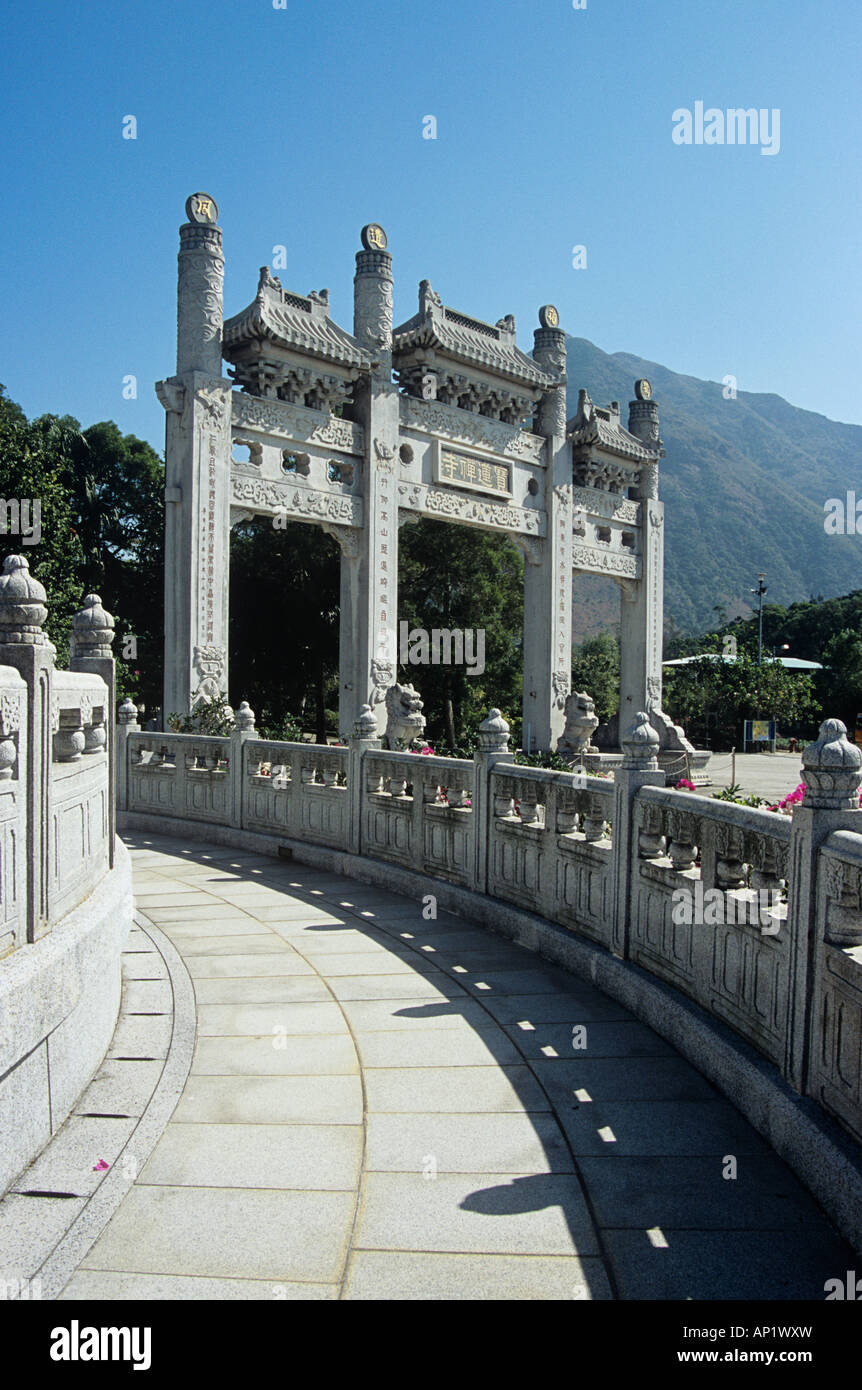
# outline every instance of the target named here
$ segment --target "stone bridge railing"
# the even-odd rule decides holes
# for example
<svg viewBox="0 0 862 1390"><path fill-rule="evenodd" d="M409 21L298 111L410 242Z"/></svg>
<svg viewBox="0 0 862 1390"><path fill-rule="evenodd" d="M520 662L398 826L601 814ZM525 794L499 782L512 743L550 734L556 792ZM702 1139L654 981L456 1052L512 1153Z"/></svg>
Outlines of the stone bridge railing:
<svg viewBox="0 0 862 1390"><path fill-rule="evenodd" d="M30 574L25 557L9 556L0 575L0 1193L62 1123L102 1059L113 1032L120 998L120 953L132 919L131 881L127 852L115 842L113 626L97 595L89 595L74 620L70 670L56 669L54 649L42 627L48 611L45 590Z"/></svg>
<svg viewBox="0 0 862 1390"><path fill-rule="evenodd" d="M839 721L827 721L802 760L807 794L791 818L666 788L656 763L657 737L643 714L630 730L613 780L515 765L508 751L508 727L495 710L481 728L479 750L471 762L383 749L360 719L349 748L263 741L254 732L252 713L243 705L231 737L140 733L130 704L119 711L117 760L121 823L146 828L197 823L266 838L267 847L315 845L412 870L537 914L657 976L726 1024L773 1063L796 1091L812 1097L862 1143L862 811L858 806L862 758Z"/></svg>

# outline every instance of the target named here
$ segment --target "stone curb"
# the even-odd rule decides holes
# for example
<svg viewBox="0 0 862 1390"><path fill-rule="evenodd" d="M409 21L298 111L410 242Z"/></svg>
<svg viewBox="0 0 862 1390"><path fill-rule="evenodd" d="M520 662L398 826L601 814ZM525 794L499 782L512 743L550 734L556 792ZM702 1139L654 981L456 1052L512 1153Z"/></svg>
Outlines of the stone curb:
<svg viewBox="0 0 862 1390"><path fill-rule="evenodd" d="M140 1171L163 1133L183 1090L191 1067L196 1037L196 1007L192 981L181 957L167 937L137 909L133 920L150 938L165 962L173 994L173 1024L171 1040L161 1075L148 1104L126 1144L102 1182L59 1243L34 1276L40 1280L43 1300L56 1300L135 1182L123 1176L122 1161L124 1154L133 1153Z"/></svg>
<svg viewBox="0 0 862 1390"><path fill-rule="evenodd" d="M298 862L332 871L368 884L420 898L431 892L443 908L472 920L582 977L619 1002L666 1040L720 1090L806 1186L846 1240L862 1259L862 1155L847 1134L809 1098L801 1097L784 1082L773 1065L699 1006L631 962L623 961L566 928L507 903L389 863L271 835L165 817L127 813L121 818L120 831L149 833L163 839L166 834L284 858L285 851Z"/></svg>

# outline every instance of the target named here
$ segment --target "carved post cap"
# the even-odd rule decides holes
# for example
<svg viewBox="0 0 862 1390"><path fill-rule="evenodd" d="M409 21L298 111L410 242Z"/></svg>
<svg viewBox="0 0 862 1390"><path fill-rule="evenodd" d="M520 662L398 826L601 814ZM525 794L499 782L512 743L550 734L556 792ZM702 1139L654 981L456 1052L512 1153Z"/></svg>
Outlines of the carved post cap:
<svg viewBox="0 0 862 1390"><path fill-rule="evenodd" d="M236 728L241 732L250 732L255 730L255 714L249 705L247 701L242 701L236 713L235 720Z"/></svg>
<svg viewBox="0 0 862 1390"><path fill-rule="evenodd" d="M42 631L42 625L47 616L47 596L44 587L30 574L28 560L23 555L11 555L6 557L0 577L0 643L41 646L48 645L47 635Z"/></svg>
<svg viewBox="0 0 862 1390"><path fill-rule="evenodd" d="M362 740L372 740L378 738L377 721L370 704L364 704L361 708L359 716L354 722L353 730L354 738Z"/></svg>
<svg viewBox="0 0 862 1390"><path fill-rule="evenodd" d="M805 749L802 760L802 774L806 787L804 806L811 809L845 810L856 809L859 804L859 788L862 783L862 750L848 741L846 726L839 719L828 719L823 723L817 740Z"/></svg>
<svg viewBox="0 0 862 1390"><path fill-rule="evenodd" d="M72 624L75 644L75 655L86 657L107 658L111 656L111 645L114 639L114 619L102 606L100 595L88 594L84 599L82 609L74 616Z"/></svg>
<svg viewBox="0 0 862 1390"><path fill-rule="evenodd" d="M622 767L631 770L656 770L658 766L657 757L660 741L658 733L651 724L649 714L645 711L640 711L635 715L634 722L621 740L623 755Z"/></svg>
<svg viewBox="0 0 862 1390"><path fill-rule="evenodd" d="M479 727L478 734L478 743L479 751L484 753L497 752L507 752L510 734L510 727L508 723L503 717L499 709L493 708Z"/></svg>
<svg viewBox="0 0 862 1390"><path fill-rule="evenodd" d="M138 711L137 707L131 699L127 697L118 708L117 715L117 723L123 725L128 725L137 724Z"/></svg>

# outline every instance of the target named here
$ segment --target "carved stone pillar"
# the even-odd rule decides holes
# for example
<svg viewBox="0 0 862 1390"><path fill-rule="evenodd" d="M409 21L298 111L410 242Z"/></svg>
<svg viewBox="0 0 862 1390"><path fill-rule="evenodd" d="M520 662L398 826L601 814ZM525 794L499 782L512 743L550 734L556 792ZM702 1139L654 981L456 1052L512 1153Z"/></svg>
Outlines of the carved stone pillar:
<svg viewBox="0 0 862 1390"><path fill-rule="evenodd" d="M565 336L553 305L540 310L540 327L535 331L533 360L558 383L541 397L533 428L546 439L545 505L547 513L547 537L538 543L537 563L531 563L529 554L524 569L523 708L522 742L525 751L554 751L565 727L565 699L570 690L571 672L572 573L572 476L571 451L565 440L566 408L565 394L566 349Z"/></svg>
<svg viewBox="0 0 862 1390"><path fill-rule="evenodd" d="M642 468L638 490L641 509L641 579L624 585L621 603L621 662L619 727L621 731L630 727L638 711L660 709L662 696L664 531L664 506L658 499L658 460ZM637 398L629 406L629 431L658 456L663 453L660 440L658 407L651 397L648 383L636 383Z"/></svg>
<svg viewBox="0 0 862 1390"><path fill-rule="evenodd" d="M339 715L340 737L349 738L365 704L371 706L380 736L385 730L385 690L396 681L397 665L398 498L399 394L391 379L392 313L392 263L383 229L372 223L362 231L363 248L356 256L354 336L374 357L372 372L358 385L355 396L355 417L365 427L366 451L363 472L364 527L359 535L356 554L347 553L342 544Z"/></svg>
<svg viewBox="0 0 862 1390"><path fill-rule="evenodd" d="M221 347L224 262L217 207L209 195L195 194L185 204L189 222L180 229L178 288L178 344L176 376L155 386L166 413L165 627L164 718L174 713L187 714L197 703L227 691L230 522L231 382L221 376Z"/></svg>

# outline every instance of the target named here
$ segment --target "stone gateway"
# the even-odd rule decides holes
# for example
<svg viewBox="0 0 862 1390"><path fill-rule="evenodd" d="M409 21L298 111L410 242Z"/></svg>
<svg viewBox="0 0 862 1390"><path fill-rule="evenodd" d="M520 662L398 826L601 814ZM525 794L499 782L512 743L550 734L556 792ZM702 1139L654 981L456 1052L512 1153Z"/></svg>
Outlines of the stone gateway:
<svg viewBox="0 0 862 1390"><path fill-rule="evenodd" d="M166 412L166 605L164 713L184 712L228 689L228 590L230 529L255 515L316 524L337 540L341 551L339 729L346 738L366 705L384 734L387 693L398 675L398 527L422 515L509 535L524 555L523 726L527 751L552 751L564 737L570 689L573 573L611 576L620 587L622 660L618 728L628 728L639 710L661 713L663 506L657 495L661 441L657 408L647 381L637 382L625 426L617 401L601 408L581 389L576 415L566 420L566 338L553 305L542 307L530 356L518 348L512 315L489 324L445 304L427 280L420 282L417 313L400 326L393 326L393 259L383 227L365 226L356 255L353 332L346 331L331 316L328 291L295 293L263 266L253 301L227 320L223 315L224 260L217 205L210 195L196 192L186 203L188 221L180 229L176 374L155 387Z"/></svg>

